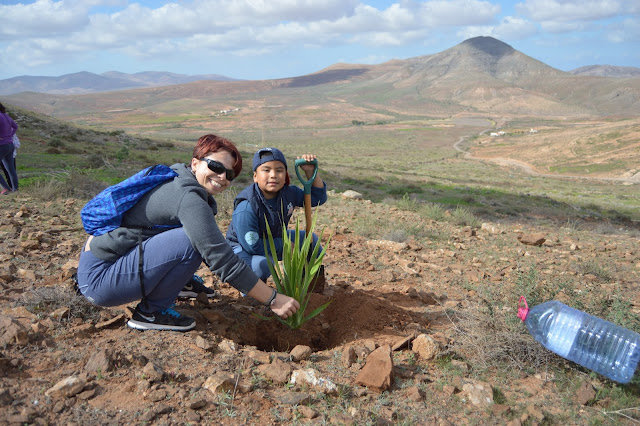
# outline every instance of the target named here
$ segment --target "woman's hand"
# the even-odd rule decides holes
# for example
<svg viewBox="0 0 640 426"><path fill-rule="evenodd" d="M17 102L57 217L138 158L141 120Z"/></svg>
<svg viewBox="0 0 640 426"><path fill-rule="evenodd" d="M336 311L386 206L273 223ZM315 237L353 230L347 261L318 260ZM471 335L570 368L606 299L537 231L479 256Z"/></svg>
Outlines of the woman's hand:
<svg viewBox="0 0 640 426"><path fill-rule="evenodd" d="M278 293L274 301L270 306L273 312L275 313L283 319L286 319L295 314L300 307L299 303L294 299L290 297L283 294Z"/></svg>

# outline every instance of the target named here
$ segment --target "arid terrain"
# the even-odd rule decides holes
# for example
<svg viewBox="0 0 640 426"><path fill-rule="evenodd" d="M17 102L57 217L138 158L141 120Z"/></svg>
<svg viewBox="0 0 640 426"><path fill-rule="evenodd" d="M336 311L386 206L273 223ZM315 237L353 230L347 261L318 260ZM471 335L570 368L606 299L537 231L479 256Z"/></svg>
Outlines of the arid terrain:
<svg viewBox="0 0 640 426"><path fill-rule="evenodd" d="M640 206L638 154L640 79L581 76L555 70L490 37L473 38L438 54L372 66L339 64L311 75L266 81L205 82L76 96L24 93L1 98L20 126L21 147L17 157L21 191L0 198L0 424L503 424L634 424L640 422L640 379L622 386L555 355L534 341L516 315L519 296L525 295L530 306L554 299L640 333ZM197 329L185 333L137 331L125 326L133 305L102 309L91 305L74 291L72 276L85 238L78 214L86 201L102 189L153 163L188 162L195 139L212 131L236 142L246 162L258 146L277 145L291 159L307 151L318 155L321 175L330 189L329 201L317 211L319 224L331 238L325 260L328 282L323 293L312 295L311 308L330 301L329 308L298 331L289 330L261 306L220 281L203 266L198 273L219 293L213 300L179 300L175 308L197 319ZM228 227L233 197L252 178L246 169L218 199L220 229Z"/></svg>
<svg viewBox="0 0 640 426"><path fill-rule="evenodd" d="M518 296L527 293L531 305L550 297L633 327L640 312L638 230L599 223L577 223L553 226L529 222L482 223L475 226L458 225L446 215L434 221L406 205L377 204L332 193L319 221L333 235L326 259L328 285L322 295L314 295L313 304L331 300L330 308L295 333L279 323L258 318L269 313L224 283L220 283L203 267L200 273L221 293L214 301L179 301L176 308L197 318L197 329L186 333L136 331L126 327L127 306L97 309L73 293L71 277L85 236L78 221L82 203L75 199L38 200L38 194L22 193L3 199L0 215L0 268L2 339L0 350L2 423L71 424L162 424L315 423L342 424L625 423L639 399L637 384L622 387L547 352L531 339L515 316ZM380 218L396 223L415 223L422 233L410 236L395 233L366 238L361 231ZM378 367L367 375L360 375L374 361ZM68 386L55 390L61 380ZM229 221L223 212L221 226Z"/></svg>

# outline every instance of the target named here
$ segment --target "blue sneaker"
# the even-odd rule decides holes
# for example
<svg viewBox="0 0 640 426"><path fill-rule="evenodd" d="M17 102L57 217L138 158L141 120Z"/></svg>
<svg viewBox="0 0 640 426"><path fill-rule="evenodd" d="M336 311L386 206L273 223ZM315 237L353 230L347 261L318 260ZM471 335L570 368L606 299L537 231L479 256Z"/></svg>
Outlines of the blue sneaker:
<svg viewBox="0 0 640 426"><path fill-rule="evenodd" d="M186 316L170 308L150 313L145 313L140 310L138 304L132 317L127 323L129 327L140 330L160 330L187 331L193 329L196 324L194 319Z"/></svg>
<svg viewBox="0 0 640 426"><path fill-rule="evenodd" d="M205 294L207 298L213 298L219 294L216 291L204 285L204 281L201 277L197 275L193 275L189 281L178 294L178 298L196 298L200 294Z"/></svg>

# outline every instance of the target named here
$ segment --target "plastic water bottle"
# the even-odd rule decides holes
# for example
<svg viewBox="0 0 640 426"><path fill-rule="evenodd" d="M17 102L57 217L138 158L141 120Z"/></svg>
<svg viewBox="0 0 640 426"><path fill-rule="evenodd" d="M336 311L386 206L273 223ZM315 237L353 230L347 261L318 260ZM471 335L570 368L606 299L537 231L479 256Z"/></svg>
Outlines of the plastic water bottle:
<svg viewBox="0 0 640 426"><path fill-rule="evenodd" d="M570 307L558 301L549 301L528 309L525 297L521 296L518 308L518 316L526 325L532 336L546 348L567 359L599 373L617 382L627 383L632 379L640 358L640 334ZM524 300L524 306L520 305Z"/></svg>

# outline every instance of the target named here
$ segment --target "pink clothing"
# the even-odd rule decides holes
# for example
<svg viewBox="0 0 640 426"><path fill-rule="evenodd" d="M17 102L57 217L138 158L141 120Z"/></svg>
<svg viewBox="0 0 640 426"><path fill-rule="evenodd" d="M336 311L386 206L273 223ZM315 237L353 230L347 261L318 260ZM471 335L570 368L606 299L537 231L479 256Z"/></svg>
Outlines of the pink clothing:
<svg viewBox="0 0 640 426"><path fill-rule="evenodd" d="M4 145L6 144L13 143L12 139L17 130L18 126L12 118L8 114L4 113L0 113L0 145Z"/></svg>

